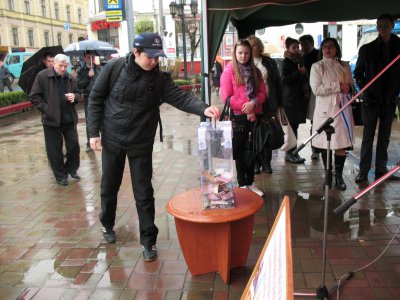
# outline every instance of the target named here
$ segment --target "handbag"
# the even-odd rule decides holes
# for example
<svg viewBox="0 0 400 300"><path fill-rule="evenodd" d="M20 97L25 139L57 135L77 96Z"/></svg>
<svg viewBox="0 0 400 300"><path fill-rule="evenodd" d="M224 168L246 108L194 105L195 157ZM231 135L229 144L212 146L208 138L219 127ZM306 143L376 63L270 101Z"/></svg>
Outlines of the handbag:
<svg viewBox="0 0 400 300"><path fill-rule="evenodd" d="M354 123L355 126L363 126L364 124L362 116L362 100L360 99L355 99L351 104Z"/></svg>
<svg viewBox="0 0 400 300"><path fill-rule="evenodd" d="M278 149L285 152L297 146L297 139L284 111L283 107L279 107L277 113L278 118L282 127L282 129L284 133L284 142L282 146Z"/></svg>
<svg viewBox="0 0 400 300"><path fill-rule="evenodd" d="M254 141L254 152L257 154L262 153L264 148L267 148L273 150L279 149L283 145L284 141L284 134L283 130L276 113L274 112L265 112L262 116L258 117L256 123Z"/></svg>
<svg viewBox="0 0 400 300"><path fill-rule="evenodd" d="M249 148L253 152L253 135L249 136L249 131L250 131L244 123L243 119L246 115L235 116L232 111L230 107L230 97L228 97L225 102L225 104L219 119L219 121L226 121L230 120L232 122L233 140L232 138L233 159L239 159L237 158L245 159L245 163L249 166L254 165L254 161L251 157L253 153L250 153Z"/></svg>

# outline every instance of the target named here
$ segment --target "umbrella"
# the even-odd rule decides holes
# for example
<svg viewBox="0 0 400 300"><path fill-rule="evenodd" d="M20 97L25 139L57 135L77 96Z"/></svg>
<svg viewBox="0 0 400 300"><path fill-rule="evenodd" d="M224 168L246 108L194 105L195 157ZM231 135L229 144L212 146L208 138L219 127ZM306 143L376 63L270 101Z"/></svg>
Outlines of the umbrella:
<svg viewBox="0 0 400 300"><path fill-rule="evenodd" d="M50 47L44 47L40 49L33 55L29 59L24 62L21 71L21 75L18 84L28 96L37 74L42 70L45 69L42 62L44 58L45 54L50 53L54 55L54 56L60 53L63 53L63 50L61 46L54 46Z"/></svg>
<svg viewBox="0 0 400 300"><path fill-rule="evenodd" d="M105 56L110 55L117 52L113 45L103 41L93 40L83 40L85 41L81 41L73 43L67 46L64 50L65 54L69 55L70 56L83 56L84 52L86 51L90 51L94 52L97 56Z"/></svg>

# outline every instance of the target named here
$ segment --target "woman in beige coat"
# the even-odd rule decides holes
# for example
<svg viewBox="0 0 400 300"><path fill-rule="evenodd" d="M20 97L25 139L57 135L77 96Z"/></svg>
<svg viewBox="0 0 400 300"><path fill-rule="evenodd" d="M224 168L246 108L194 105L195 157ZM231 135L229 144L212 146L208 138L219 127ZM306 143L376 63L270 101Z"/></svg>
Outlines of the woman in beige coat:
<svg viewBox="0 0 400 300"><path fill-rule="evenodd" d="M311 88L316 97L316 105L313 118L313 130L319 129L317 128L330 117L334 116L340 109L351 97L351 92L353 88L353 82L349 65L341 60L341 51L338 42L332 38L325 38L321 44L319 56L320 60L312 65L310 76L310 82ZM350 104L342 113L335 118L332 125L335 130L331 140L331 149L335 151L335 186L341 190L346 190L346 185L342 176L343 169L346 158L346 150L352 149L354 138L354 123ZM327 154L327 143L325 131L313 138L313 146L320 149L325 168L332 170L332 166L326 166Z"/></svg>

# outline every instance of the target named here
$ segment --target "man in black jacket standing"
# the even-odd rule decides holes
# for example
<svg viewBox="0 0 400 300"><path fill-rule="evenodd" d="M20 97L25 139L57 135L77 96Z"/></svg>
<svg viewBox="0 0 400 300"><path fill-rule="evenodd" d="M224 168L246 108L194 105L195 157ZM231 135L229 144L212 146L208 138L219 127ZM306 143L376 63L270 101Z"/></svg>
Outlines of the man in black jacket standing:
<svg viewBox="0 0 400 300"><path fill-rule="evenodd" d="M89 97L88 120L90 143L93 150L102 150L101 207L100 220L103 226L103 236L107 242L112 243L116 240L114 229L117 203L117 196L122 180L126 157L128 157L132 184L139 220L140 242L143 247L143 257L145 261L153 261L157 256L156 245L158 230L154 222L155 217L154 190L151 182L152 176L152 157L153 145L158 123L160 119L159 106L164 102L186 112L208 117L219 118L219 109L213 106L209 107L193 95L178 88L171 79L170 75L159 70L158 63L159 57L166 56L162 50L162 41L160 35L153 33L141 33L134 39L134 50L126 57L123 67L112 85L113 69L118 67L119 61L111 61L104 66L95 83Z"/></svg>
<svg viewBox="0 0 400 300"><path fill-rule="evenodd" d="M368 173L371 167L373 144L376 127L379 119L379 126L376 150L375 169L375 180L387 173L388 152L387 150L389 145L393 118L396 108L396 97L400 91L400 61L398 61L392 66L364 92L362 109L364 126L360 157L359 172L355 179L356 182L363 182L368 180ZM391 15L387 14L382 14L377 21L377 28L379 35L375 40L361 47L359 51L359 55L354 72L354 76L358 85L362 88L371 80L400 53L400 38L391 33L394 26L394 21ZM391 179L400 179L392 175Z"/></svg>
<svg viewBox="0 0 400 300"><path fill-rule="evenodd" d="M69 64L69 58L63 54L57 54L54 59L54 66L43 70L38 73L29 94L29 98L33 105L39 109L42 113L42 121L43 125L47 156L56 179L57 183L64 186L68 185L68 173L74 179L79 180L80 178L77 173L80 163L79 155L80 151L77 129L78 116L75 107L79 95L76 83L67 72L67 68ZM64 156L62 151L63 139L65 140L66 154L66 159L64 162Z"/></svg>

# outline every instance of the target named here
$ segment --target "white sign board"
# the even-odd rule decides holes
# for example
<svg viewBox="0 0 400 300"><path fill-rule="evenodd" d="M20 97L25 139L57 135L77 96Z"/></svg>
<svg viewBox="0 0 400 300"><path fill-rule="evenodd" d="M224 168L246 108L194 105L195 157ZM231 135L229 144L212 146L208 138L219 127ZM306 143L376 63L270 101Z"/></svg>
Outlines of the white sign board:
<svg viewBox="0 0 400 300"><path fill-rule="evenodd" d="M281 206L270 233L244 292L241 299L250 299L259 300L272 299L276 300L293 299L293 270L292 261L290 209L289 198L285 197Z"/></svg>

